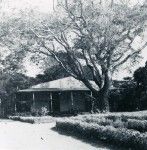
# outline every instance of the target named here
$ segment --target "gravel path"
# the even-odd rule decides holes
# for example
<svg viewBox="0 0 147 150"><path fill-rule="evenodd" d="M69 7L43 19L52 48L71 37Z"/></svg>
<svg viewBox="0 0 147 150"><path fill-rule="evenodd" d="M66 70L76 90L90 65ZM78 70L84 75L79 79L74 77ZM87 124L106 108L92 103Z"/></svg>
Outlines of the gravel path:
<svg viewBox="0 0 147 150"><path fill-rule="evenodd" d="M85 142L66 135L62 135L50 129L56 125L54 123L34 124L22 123L22 122L6 120L0 120L0 150L110 150L110 148L106 148L103 146L96 145L91 143L91 144Z"/></svg>

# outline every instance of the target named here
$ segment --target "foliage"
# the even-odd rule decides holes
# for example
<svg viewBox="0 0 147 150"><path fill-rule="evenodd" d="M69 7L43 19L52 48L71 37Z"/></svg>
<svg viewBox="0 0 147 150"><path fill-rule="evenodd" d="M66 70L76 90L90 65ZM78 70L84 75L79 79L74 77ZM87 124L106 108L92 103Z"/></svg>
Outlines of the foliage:
<svg viewBox="0 0 147 150"><path fill-rule="evenodd" d="M147 89L146 85L147 81L147 69L146 71L147 66L146 65L143 67L141 67L137 69L134 73L134 77L133 81L132 79L121 81L113 81L113 86L118 89L112 90L110 92L109 98L110 104L110 110L113 111L128 111L143 110L147 109L147 100L146 102L147 96L146 89Z"/></svg>
<svg viewBox="0 0 147 150"><path fill-rule="evenodd" d="M48 111L46 107L42 107L41 110L41 114L42 116L46 116L48 113Z"/></svg>
<svg viewBox="0 0 147 150"><path fill-rule="evenodd" d="M116 128L124 128L136 130L142 132L147 132L147 116L141 116L143 117L136 116L132 116L122 115L118 116L114 115L107 115L102 117L96 116L88 116L81 118L72 118L72 120L79 121L77 120L89 123L93 123L103 126L112 126Z"/></svg>
<svg viewBox="0 0 147 150"><path fill-rule="evenodd" d="M147 132L147 120L142 120L132 119L128 119L128 123L127 128L129 129L133 129L137 130L141 132Z"/></svg>
<svg viewBox="0 0 147 150"><path fill-rule="evenodd" d="M18 114L18 116L9 116L9 120L10 119L23 122L30 123L50 123L55 121L55 116L54 118L50 116L40 117L26 116L24 118L24 114L22 117L22 114Z"/></svg>
<svg viewBox="0 0 147 150"><path fill-rule="evenodd" d="M34 122L35 121L31 118L23 118L19 116L13 116L9 117L9 119L13 119L12 120L24 122L33 124Z"/></svg>
<svg viewBox="0 0 147 150"><path fill-rule="evenodd" d="M109 92L109 96L110 110L113 111L133 111L143 109L141 108L140 99L140 89L138 89L136 83L131 79L132 80L117 81L113 81L115 89L113 89Z"/></svg>
<svg viewBox="0 0 147 150"><path fill-rule="evenodd" d="M26 51L25 51L27 47L22 45L24 42L20 35L20 29L22 32L23 26L24 25L22 21L18 15L11 14L11 17L1 9L0 26L0 44L1 48L0 55L0 98L2 102L1 105L4 110L5 116L9 113L12 113L14 110L14 100L15 96L14 95L17 90L21 88L26 88L36 81L33 81L33 79L26 76L21 73L20 72L24 71L23 60L23 59L26 55ZM0 3L0 8L1 6L1 1Z"/></svg>
<svg viewBox="0 0 147 150"><path fill-rule="evenodd" d="M97 140L102 140L106 142L113 143L113 144L118 143L122 146L127 146L136 149L140 148L145 150L147 145L147 137L146 133L147 129L147 116L146 111L140 111L140 112L120 113L99 114L80 115L76 117L65 118L58 120L57 119L56 127L58 131L63 131L69 134L72 134L77 135L81 138L83 138L87 137L88 139L93 138Z"/></svg>
<svg viewBox="0 0 147 150"><path fill-rule="evenodd" d="M13 69L17 68L17 60L21 63L26 54L30 53L34 54L32 59L41 59L44 61L48 60L51 64L52 62L51 57L59 63L68 74L82 81L95 95L95 109L96 111L98 106L101 111L109 111L108 95L111 85L112 74L121 66L125 63L130 62L134 65L142 49L146 48L146 42L142 44L139 48L134 48L133 45L137 37L141 37L144 31L146 19L146 4L138 4L130 6L120 0L117 4L113 1L104 4L100 1L90 0L82 1L84 0L65 0L63 1L59 1L58 6L54 14L48 15L41 14L37 16L32 12L26 15L22 14L21 18L10 19L7 29L9 35L2 40L9 39L7 45L11 50L10 59L8 55L8 60L14 60L10 68ZM92 85L88 78L86 78L87 74L84 69L84 64L89 70L93 80L97 86ZM48 80L47 78L42 80Z"/></svg>
<svg viewBox="0 0 147 150"><path fill-rule="evenodd" d="M141 110L147 109L146 105L147 103L146 99L147 97L146 88L147 90L147 62L144 67L141 67L139 68L135 71L133 77L134 75L134 80L137 84L135 90L134 88L135 93L133 97L132 96L132 100L135 99L133 100L137 103L135 104L139 106L137 107ZM136 100L138 101L135 101Z"/></svg>
<svg viewBox="0 0 147 150"><path fill-rule="evenodd" d="M15 93L20 89L22 89L27 88L35 83L35 80L32 78L25 76L24 74L13 72L13 74L8 74L8 72L1 74L0 79L0 88L2 89L1 92L0 97L2 102L2 106L4 110L6 116L7 115L11 113L14 113L15 95Z"/></svg>
<svg viewBox="0 0 147 150"><path fill-rule="evenodd" d="M53 66L46 69L43 73L44 74L38 74L35 79L36 81L36 83L41 83L50 81L59 79L64 77L68 77L70 75L63 69L65 68L63 68L59 65L53 65ZM88 68L86 67L82 68L85 70L85 75L86 73L85 77L90 80L92 80L92 76Z"/></svg>
<svg viewBox="0 0 147 150"><path fill-rule="evenodd" d="M32 108L31 113L32 116L45 116L49 114L49 113L46 107L41 107L41 109Z"/></svg>
<svg viewBox="0 0 147 150"><path fill-rule="evenodd" d="M36 80L41 83L44 82L46 82L58 79L69 76L69 74L67 74L67 73L60 65L56 65L54 66L53 66L49 68L46 69L43 74L39 74L36 76Z"/></svg>
<svg viewBox="0 0 147 150"><path fill-rule="evenodd" d="M144 67L142 67L138 68L134 73L134 80L137 82L138 86L145 88L147 87L147 61Z"/></svg>
<svg viewBox="0 0 147 150"><path fill-rule="evenodd" d="M77 134L81 136L79 137L85 138L85 137L89 138L93 138L97 140L102 140L111 143L119 143L118 147L119 146L130 147L134 149L136 149L140 148L145 150L147 145L147 138L146 134L136 131L123 128L115 128L111 126L102 126L98 124L94 123L87 123L80 120L65 119L66 120L59 120L56 122L56 126L57 130L66 132L70 134Z"/></svg>
<svg viewBox="0 0 147 150"><path fill-rule="evenodd" d="M134 64L136 61L141 50L146 47L146 43L140 45L142 46L136 49L132 46L137 36L141 36L144 31L145 24L146 18L146 10L144 5L134 5L131 7L126 4L120 2L116 3L107 3L107 5L103 5L103 4L93 0L87 1L77 0L67 1L69 0L59 1L59 6L54 13L54 15L48 16L43 19L38 20L38 18L33 22L31 30L29 33L30 37L34 36L35 42L30 46L33 47L38 45L37 53L45 54L48 58L53 57L64 69L70 75L82 81L89 89L95 93L96 97L95 105L99 106L102 111L109 111L108 96L108 92L110 88L111 84L111 78L113 73L122 65L130 60ZM92 75L93 80L97 86L93 87L89 81L85 76L86 74L83 68L84 64L88 67ZM64 54L64 58L58 53ZM34 51L32 50L35 54L36 50Z"/></svg>

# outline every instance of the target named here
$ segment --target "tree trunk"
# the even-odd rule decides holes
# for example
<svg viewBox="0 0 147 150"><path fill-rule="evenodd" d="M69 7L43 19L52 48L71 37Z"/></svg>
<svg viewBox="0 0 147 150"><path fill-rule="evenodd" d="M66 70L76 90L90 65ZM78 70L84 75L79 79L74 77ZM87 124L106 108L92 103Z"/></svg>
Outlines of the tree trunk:
<svg viewBox="0 0 147 150"><path fill-rule="evenodd" d="M100 92L94 93L94 98L95 98L93 110L95 112L109 112L109 101L108 97L109 89L101 89L103 90L98 91Z"/></svg>
<svg viewBox="0 0 147 150"><path fill-rule="evenodd" d="M109 93L111 82L110 78L109 77L108 72L106 72L105 75L105 79L103 88L99 90L100 91L94 93L95 100L94 105L94 111L100 110L98 111L102 112L107 112L111 111L109 109L109 98L108 100Z"/></svg>
<svg viewBox="0 0 147 150"><path fill-rule="evenodd" d="M107 88L108 89L104 89L100 90L99 95L100 107L100 111L103 112L109 112L109 101L108 97L109 89Z"/></svg>

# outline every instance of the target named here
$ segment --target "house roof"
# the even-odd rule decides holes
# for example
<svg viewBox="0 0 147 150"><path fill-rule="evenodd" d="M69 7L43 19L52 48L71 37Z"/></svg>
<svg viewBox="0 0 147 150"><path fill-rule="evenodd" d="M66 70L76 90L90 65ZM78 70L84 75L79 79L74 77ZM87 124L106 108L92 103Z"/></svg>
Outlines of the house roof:
<svg viewBox="0 0 147 150"><path fill-rule="evenodd" d="M48 82L43 83L36 85L33 86L27 89L21 90L18 91L21 92L31 92L35 91L33 92L38 91L75 91L73 90L78 91L89 91L89 89L80 81L72 77L66 77L64 78ZM97 88L98 90L98 86L94 83L96 82L90 81L93 87Z"/></svg>

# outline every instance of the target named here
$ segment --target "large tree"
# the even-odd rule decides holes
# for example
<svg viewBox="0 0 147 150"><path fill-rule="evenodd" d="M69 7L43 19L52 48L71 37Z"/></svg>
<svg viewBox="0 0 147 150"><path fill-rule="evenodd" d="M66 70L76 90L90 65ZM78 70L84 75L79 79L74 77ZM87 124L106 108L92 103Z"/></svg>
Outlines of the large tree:
<svg viewBox="0 0 147 150"><path fill-rule="evenodd" d="M140 4L139 3L131 5L120 0L116 4L114 0L110 1L82 0L62 0L61 2L59 1L58 5L53 14L41 16L36 18L33 16L29 19L25 21L26 31L23 27L23 32L21 29L21 39L26 42L20 44L24 51L28 51L38 55L45 56L44 59L49 59L52 57L61 65L68 74L81 81L92 91L95 98L95 109L99 109L102 111L109 111L108 95L111 85L112 75L119 67L128 62L134 63L137 59L142 49L146 48L147 42L142 42L139 47L134 47L135 41L141 37L144 32L147 15L146 8L146 3ZM87 75L83 67L86 66L92 74L94 83L89 80L86 76ZM25 38L29 39L27 42L23 39ZM28 24L26 23L28 20Z"/></svg>

